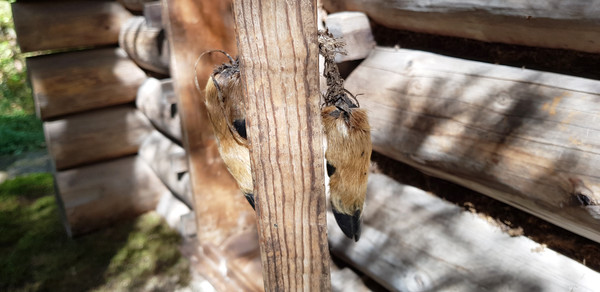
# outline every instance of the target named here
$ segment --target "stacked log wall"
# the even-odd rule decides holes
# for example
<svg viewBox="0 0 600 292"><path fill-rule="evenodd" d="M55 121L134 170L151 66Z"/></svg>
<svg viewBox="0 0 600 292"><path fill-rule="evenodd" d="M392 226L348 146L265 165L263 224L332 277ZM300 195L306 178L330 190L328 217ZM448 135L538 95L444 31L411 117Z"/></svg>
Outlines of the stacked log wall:
<svg viewBox="0 0 600 292"><path fill-rule="evenodd" d="M48 150L55 168L56 195L68 235L77 236L154 209L168 190L146 162L136 155L141 144L154 130L148 118L137 109L134 103L139 86L147 79L147 73L128 57L127 52L117 46L121 27L134 16L117 1L20 1L12 4L17 39L22 51L31 54L26 60L38 117L42 119Z"/></svg>

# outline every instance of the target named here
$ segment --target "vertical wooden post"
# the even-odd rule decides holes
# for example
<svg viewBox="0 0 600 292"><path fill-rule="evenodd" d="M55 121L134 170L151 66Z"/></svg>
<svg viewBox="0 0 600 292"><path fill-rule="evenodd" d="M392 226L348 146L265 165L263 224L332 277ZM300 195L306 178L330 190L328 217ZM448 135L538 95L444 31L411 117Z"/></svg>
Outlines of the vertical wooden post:
<svg viewBox="0 0 600 292"><path fill-rule="evenodd" d="M246 97L247 123L251 153L259 237L265 287L266 291L297 291L301 290L330 291L330 278L329 271L330 259L327 242L323 139L319 103L318 55L316 9L316 0L281 1L277 0L234 0L234 11L243 85Z"/></svg>

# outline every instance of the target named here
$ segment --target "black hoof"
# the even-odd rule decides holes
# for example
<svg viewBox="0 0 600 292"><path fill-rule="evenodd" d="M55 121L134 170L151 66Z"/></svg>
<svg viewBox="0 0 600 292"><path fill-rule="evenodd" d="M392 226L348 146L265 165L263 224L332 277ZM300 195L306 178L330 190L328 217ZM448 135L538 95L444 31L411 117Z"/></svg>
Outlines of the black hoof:
<svg viewBox="0 0 600 292"><path fill-rule="evenodd" d="M334 208L332 208L333 213L337 223L345 235L349 238L354 240L355 242L359 240L361 233L361 224L360 219L361 211L357 210L353 215L349 215L340 213Z"/></svg>
<svg viewBox="0 0 600 292"><path fill-rule="evenodd" d="M255 204L254 195L252 194L244 194L245 197L250 204L255 211Z"/></svg>

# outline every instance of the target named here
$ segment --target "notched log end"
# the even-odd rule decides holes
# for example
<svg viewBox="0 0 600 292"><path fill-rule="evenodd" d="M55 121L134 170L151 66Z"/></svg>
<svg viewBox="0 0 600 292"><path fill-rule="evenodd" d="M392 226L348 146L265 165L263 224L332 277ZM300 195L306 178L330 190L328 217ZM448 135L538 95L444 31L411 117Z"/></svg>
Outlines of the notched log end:
<svg viewBox="0 0 600 292"><path fill-rule="evenodd" d="M576 199L576 204L582 207L594 218L600 220L600 199L598 194L596 194L586 186L582 180L577 178L569 178L569 181L572 187L571 193L572 197Z"/></svg>

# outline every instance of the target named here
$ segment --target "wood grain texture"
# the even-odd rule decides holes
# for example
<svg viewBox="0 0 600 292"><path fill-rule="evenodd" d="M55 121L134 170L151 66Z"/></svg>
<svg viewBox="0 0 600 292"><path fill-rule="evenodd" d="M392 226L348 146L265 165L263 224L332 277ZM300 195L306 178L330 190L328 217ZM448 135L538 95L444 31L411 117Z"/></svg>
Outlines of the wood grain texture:
<svg viewBox="0 0 600 292"><path fill-rule="evenodd" d="M133 60L141 67L147 70L166 75L169 75L169 46L162 27L154 27L148 24L145 17L137 16L129 19L122 25L119 37L119 46L126 51L129 57Z"/></svg>
<svg viewBox="0 0 600 292"><path fill-rule="evenodd" d="M401 184L386 176L372 173L369 177L368 194L369 201L365 209L363 232L360 242L352 243L335 226L335 220L329 216L331 252L350 261L352 265L392 291L590 291L596 291L600 284L600 274L523 236L511 237L483 218L419 189Z"/></svg>
<svg viewBox="0 0 600 292"><path fill-rule="evenodd" d="M502 201L600 243L600 178L597 173L600 162L600 81L543 72L463 60L418 51L377 48L347 79L346 85L351 92L364 94L359 97L361 105L369 111L374 149L383 154L413 166L431 175L457 183Z"/></svg>
<svg viewBox="0 0 600 292"><path fill-rule="evenodd" d="M154 209L160 197L169 192L163 184L152 171L148 165L136 156L129 156L124 158L55 173L56 185L58 190L57 199L66 219L65 224L70 236L80 235L125 219L132 218L140 214Z"/></svg>
<svg viewBox="0 0 600 292"><path fill-rule="evenodd" d="M178 105L183 131L183 143L188 155L190 179L194 196L194 209L196 216L199 242L219 245L230 236L255 224L255 214L239 190L235 181L228 172L219 155L215 139L209 122L204 103L204 93L197 90L194 84L194 65L201 54L207 50L222 49L235 56L236 51L233 19L230 1L195 0L163 0L163 16L171 51L171 74L174 84L174 89L179 99ZM214 67L221 63L224 59L212 59L208 56L202 59L197 68L198 83L204 86Z"/></svg>
<svg viewBox="0 0 600 292"><path fill-rule="evenodd" d="M192 207L192 194L189 185L189 180L184 180L185 175L188 171L187 159L185 150L180 146L174 143L168 138L159 132L155 130L147 136L140 146L139 155L153 170L165 185L181 200L188 206Z"/></svg>
<svg viewBox="0 0 600 292"><path fill-rule="evenodd" d="M147 78L144 72L133 62L127 56L125 52L120 49L106 48L27 58L27 65L33 90L37 114L41 119L45 120L67 114L132 102L135 98L138 88Z"/></svg>
<svg viewBox="0 0 600 292"><path fill-rule="evenodd" d="M241 74L245 95L248 136L250 146L255 195L257 204L258 229L263 269L263 275L266 291L329 291L331 287L329 269L330 264L327 240L325 205L323 136L319 105L318 53L316 13L316 1L307 0L286 2L271 0L258 1L236 0L233 4L241 68Z"/></svg>
<svg viewBox="0 0 600 292"><path fill-rule="evenodd" d="M594 1L564 1L556 0L531 2L533 1L471 0L435 0L426 2L413 0L323 0L324 6L329 12L350 11L363 11L376 22L388 27L425 33L467 38L490 42L495 42L552 48L576 50L594 53L600 53L600 5Z"/></svg>
<svg viewBox="0 0 600 292"><path fill-rule="evenodd" d="M122 24L133 15L116 2L108 1L20 1L12 4L12 9L19 46L22 52L26 52L107 45L116 44L118 39L119 30Z"/></svg>
<svg viewBox="0 0 600 292"><path fill-rule="evenodd" d="M136 105L139 110L143 112L156 128L166 135L175 140L181 144L182 139L181 120L177 103L178 99L173 88L173 81L170 79L159 80L154 78L148 78L139 88L136 99Z"/></svg>
<svg viewBox="0 0 600 292"><path fill-rule="evenodd" d="M151 134L153 129L147 118L135 108L129 105L125 105L68 116L63 119L47 122L43 124L48 149L57 169L61 170L77 166L116 158L137 153L142 142Z"/></svg>

